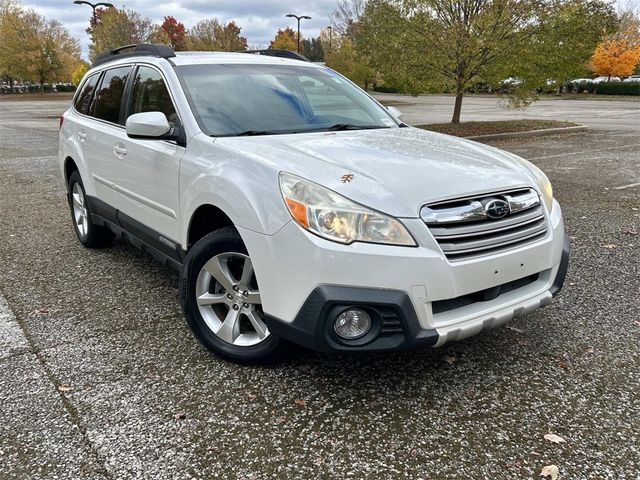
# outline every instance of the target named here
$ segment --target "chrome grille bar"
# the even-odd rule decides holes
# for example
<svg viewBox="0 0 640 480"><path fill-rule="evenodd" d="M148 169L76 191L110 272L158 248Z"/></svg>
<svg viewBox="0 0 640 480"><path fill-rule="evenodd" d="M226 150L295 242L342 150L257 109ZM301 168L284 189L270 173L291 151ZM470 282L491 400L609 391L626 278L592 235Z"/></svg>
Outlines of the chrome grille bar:
<svg viewBox="0 0 640 480"><path fill-rule="evenodd" d="M448 259L454 261L508 248L513 248L521 244L543 238L548 231L543 207L539 196L535 190L527 188L472 198L458 199L424 206L421 211L421 217ZM504 218L492 219L486 213L485 207L497 199L506 201L509 206L509 212Z"/></svg>

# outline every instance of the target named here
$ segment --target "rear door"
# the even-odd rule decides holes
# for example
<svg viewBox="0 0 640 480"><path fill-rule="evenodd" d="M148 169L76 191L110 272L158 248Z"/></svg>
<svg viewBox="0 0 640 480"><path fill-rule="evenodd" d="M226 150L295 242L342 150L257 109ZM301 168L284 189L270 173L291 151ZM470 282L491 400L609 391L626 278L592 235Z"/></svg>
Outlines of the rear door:
<svg viewBox="0 0 640 480"><path fill-rule="evenodd" d="M84 146L83 151L86 163L89 167L98 200L91 203L94 213L99 214L112 221L116 221L114 217L114 211L118 203L118 196L115 190L116 178L116 162L123 154L122 144L126 137L122 119L122 108L125 88L132 70L132 66L119 66L104 71L86 113L79 123L77 135Z"/></svg>
<svg viewBox="0 0 640 480"><path fill-rule="evenodd" d="M178 244L179 234L178 212L179 206L178 179L180 160L186 150L172 141L124 138L122 145L127 152L115 159L117 165L118 207L125 215L121 217L121 222L138 237L163 251L167 246L172 254ZM162 73L151 65L139 65L136 70L131 84L130 93L126 110L126 116L144 112L162 112L173 127L181 122Z"/></svg>

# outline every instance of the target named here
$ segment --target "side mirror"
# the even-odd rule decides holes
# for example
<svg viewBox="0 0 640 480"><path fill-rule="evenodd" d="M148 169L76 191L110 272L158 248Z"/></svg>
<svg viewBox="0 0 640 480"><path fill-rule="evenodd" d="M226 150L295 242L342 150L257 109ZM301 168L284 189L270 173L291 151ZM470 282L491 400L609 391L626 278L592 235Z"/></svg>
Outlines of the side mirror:
<svg viewBox="0 0 640 480"><path fill-rule="evenodd" d="M183 129L179 126L171 127L164 113L156 111L154 112L146 112L134 114L128 117L126 121L126 132L129 137L136 139L159 140L171 140L182 146L186 145Z"/></svg>
<svg viewBox="0 0 640 480"><path fill-rule="evenodd" d="M388 106L387 109L390 114L395 118L398 119L402 116L402 112L397 108L393 106Z"/></svg>

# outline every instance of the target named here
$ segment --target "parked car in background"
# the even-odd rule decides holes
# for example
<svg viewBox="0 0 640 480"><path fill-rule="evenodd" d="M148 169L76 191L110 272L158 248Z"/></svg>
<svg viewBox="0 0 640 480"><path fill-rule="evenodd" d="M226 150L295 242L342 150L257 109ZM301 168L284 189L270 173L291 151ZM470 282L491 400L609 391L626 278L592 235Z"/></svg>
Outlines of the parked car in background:
<svg viewBox="0 0 640 480"><path fill-rule="evenodd" d="M621 81L620 77L612 76L600 76L593 79L593 83L612 82L619 82Z"/></svg>
<svg viewBox="0 0 640 480"><path fill-rule="evenodd" d="M575 78L577 79L568 80L570 81L566 83L569 83L576 84L581 83L592 83L593 81L593 79L589 78Z"/></svg>
<svg viewBox="0 0 640 480"><path fill-rule="evenodd" d="M631 75L623 80L623 82L640 82L640 75Z"/></svg>

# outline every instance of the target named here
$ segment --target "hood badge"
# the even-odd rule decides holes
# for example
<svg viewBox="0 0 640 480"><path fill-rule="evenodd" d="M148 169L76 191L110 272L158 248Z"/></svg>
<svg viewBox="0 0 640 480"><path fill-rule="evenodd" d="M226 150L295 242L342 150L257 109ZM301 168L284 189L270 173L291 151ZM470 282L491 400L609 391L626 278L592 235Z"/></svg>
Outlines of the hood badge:
<svg viewBox="0 0 640 480"><path fill-rule="evenodd" d="M488 199L484 206L485 212L487 216L492 219L498 219L502 218L506 216L510 213L510 206L508 202L502 199L497 199Z"/></svg>
<svg viewBox="0 0 640 480"><path fill-rule="evenodd" d="M340 180L341 180L342 183L348 183L352 182L354 178L354 174L352 173L349 173L342 175Z"/></svg>

